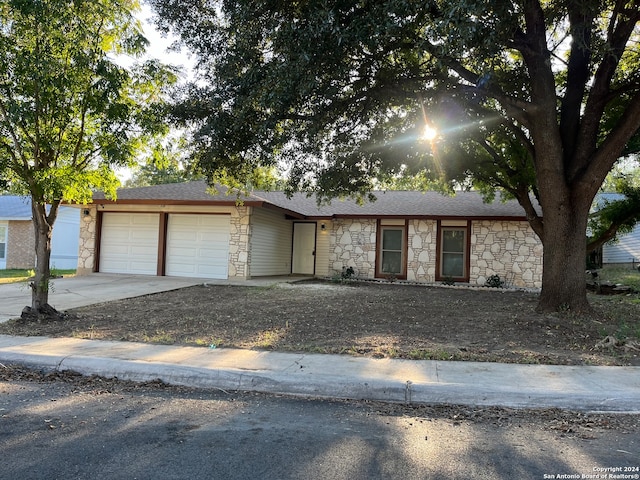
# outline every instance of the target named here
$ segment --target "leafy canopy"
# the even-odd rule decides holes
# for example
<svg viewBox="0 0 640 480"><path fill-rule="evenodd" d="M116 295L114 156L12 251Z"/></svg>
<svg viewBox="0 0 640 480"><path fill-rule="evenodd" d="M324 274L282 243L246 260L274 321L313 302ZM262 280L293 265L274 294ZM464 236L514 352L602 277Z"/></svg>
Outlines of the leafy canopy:
<svg viewBox="0 0 640 480"><path fill-rule="evenodd" d="M139 23L132 14L138 9L138 2L133 0L44 0L32 1L12 0L0 4L0 94L0 177L13 191L31 195L36 203L56 203L63 199L80 202L90 202L92 189L99 188L114 196L118 181L110 167L129 165L140 147L152 136L166 129L162 122L163 87L176 79L173 71L153 61L124 68L116 60L119 55L138 57L144 52L147 45Z"/></svg>
<svg viewBox="0 0 640 480"><path fill-rule="evenodd" d="M212 2L153 0L161 28L175 30L199 58L200 81L186 89L175 113L176 118L197 128L194 136L195 156L211 180L247 175L258 165L286 165L290 189L312 189L327 197L356 193L361 195L378 186L392 184L401 176L417 175L418 180L407 184L433 187L433 179L481 188L490 196L496 187L528 204L529 192L538 195L542 166L536 162L551 142L560 143L565 156L556 165L566 184L579 183L591 163L602 163L589 174L601 180L618 157L638 150L637 120L621 130L621 120L631 115L630 104L638 104L639 52L633 45L638 39L635 25L639 17L637 2L605 1L575 1L537 2L371 0L359 1L332 0L291 2L250 0ZM431 142L422 136L426 125L440 133ZM598 157L595 152L609 141L613 148ZM590 185L593 194L600 185Z"/></svg>

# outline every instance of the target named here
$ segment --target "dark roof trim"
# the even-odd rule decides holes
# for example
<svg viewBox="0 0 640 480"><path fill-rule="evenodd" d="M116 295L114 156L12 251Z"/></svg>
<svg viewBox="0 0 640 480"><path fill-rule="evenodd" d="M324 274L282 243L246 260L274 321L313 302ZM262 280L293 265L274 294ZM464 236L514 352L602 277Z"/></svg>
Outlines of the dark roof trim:
<svg viewBox="0 0 640 480"><path fill-rule="evenodd" d="M453 219L472 220L479 221L483 220L506 221L527 221L526 216L485 216L443 215L396 215L374 214L364 214L360 215L352 214L335 214L331 216L306 216L305 219L314 220L330 220L343 218L348 219L378 219L382 218L389 219L413 219L436 220L446 220Z"/></svg>
<svg viewBox="0 0 640 480"><path fill-rule="evenodd" d="M115 200L99 199L94 199L91 204L102 205L179 205L202 206L237 206L238 204L235 200L231 201L221 200L206 201L198 200L186 200L164 199L119 199ZM264 207L264 201L249 200L243 200L240 205Z"/></svg>
<svg viewBox="0 0 640 480"><path fill-rule="evenodd" d="M285 215L298 219L305 219L304 215L296 212L273 204L265 200L242 200L240 204L235 200L214 200L210 201L196 200L154 199L119 199L115 200L103 199L95 199L92 203L98 205L161 205L166 206L166 205L213 206L229 206L233 207L237 206L262 207L281 212Z"/></svg>

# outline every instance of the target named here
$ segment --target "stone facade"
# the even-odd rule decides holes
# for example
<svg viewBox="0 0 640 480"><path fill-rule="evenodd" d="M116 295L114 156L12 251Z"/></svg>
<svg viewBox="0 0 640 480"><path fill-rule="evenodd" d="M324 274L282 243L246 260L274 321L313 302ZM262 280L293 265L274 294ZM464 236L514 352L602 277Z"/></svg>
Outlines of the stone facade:
<svg viewBox="0 0 640 480"><path fill-rule="evenodd" d="M250 278L250 251L249 247L250 243L250 218L252 207L239 206L232 211L230 222L230 234L229 257L228 274L229 278L245 279Z"/></svg>
<svg viewBox="0 0 640 480"><path fill-rule="evenodd" d="M540 288L542 277L542 244L526 221L500 221L485 220L471 222L469 283L483 285L489 276L496 274L510 286L529 288ZM353 267L360 278L375 278L377 220L373 219L337 219L333 223L329 239L329 276L338 275L344 268ZM414 219L408 221L407 270L407 281L430 283L436 282L437 220Z"/></svg>
<svg viewBox="0 0 640 480"><path fill-rule="evenodd" d="M471 242L471 283L484 284L489 276L497 274L510 286L534 288L540 288L542 283L543 246L541 242L526 221L492 221L486 220L472 223Z"/></svg>
<svg viewBox="0 0 640 480"><path fill-rule="evenodd" d="M81 217L79 233L79 246L77 270L77 275L85 275L93 272L95 261L96 239L96 223L97 211L96 207L92 205L84 208ZM89 215L84 215L86 211Z"/></svg>
<svg viewBox="0 0 640 480"><path fill-rule="evenodd" d="M407 281L425 282L430 283L435 281L436 271L437 221L433 220L409 220L408 227L407 271Z"/></svg>
<svg viewBox="0 0 640 480"><path fill-rule="evenodd" d="M375 219L337 219L332 222L329 238L329 275L340 274L344 268L353 267L358 277L367 278L374 278L375 274L376 248L377 223Z"/></svg>
<svg viewBox="0 0 640 480"><path fill-rule="evenodd" d="M470 263L469 284L482 286L490 275L496 274L510 286L537 288L541 287L542 271L542 245L526 221L503 221L484 220L471 222L469 259ZM357 276L363 278L375 278L376 270L377 218L356 219L352 218L339 218L323 222L325 229L318 228L316 264L316 275L339 275L345 268L353 267ZM406 267L407 281L432 283L436 281L437 248L438 234L436 220L411 219L406 222L408 242L406 252ZM232 208L219 208L216 213L230 213L230 227L228 277L238 279L251 279L251 217L254 207L239 206ZM89 214L81 216L78 274L92 273L95 264L97 207L91 205L86 207ZM10 243L26 243L14 239L10 234ZM29 248L33 253L33 244Z"/></svg>
<svg viewBox="0 0 640 480"><path fill-rule="evenodd" d="M33 223L28 220L26 221L8 221L8 227L6 261L6 269L31 269L35 267L35 244Z"/></svg>

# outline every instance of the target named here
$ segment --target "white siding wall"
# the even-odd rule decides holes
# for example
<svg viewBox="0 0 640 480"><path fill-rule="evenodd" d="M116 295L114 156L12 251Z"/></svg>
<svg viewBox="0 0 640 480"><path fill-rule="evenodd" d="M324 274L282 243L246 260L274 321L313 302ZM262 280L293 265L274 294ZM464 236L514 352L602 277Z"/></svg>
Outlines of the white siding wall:
<svg viewBox="0 0 640 480"><path fill-rule="evenodd" d="M329 259L330 239L331 237L330 232L332 231L333 225L331 221L319 221L316 232L317 232L316 243L316 259L315 274L320 277L329 276ZM325 224L325 230L322 230L321 225Z"/></svg>
<svg viewBox="0 0 640 480"><path fill-rule="evenodd" d="M640 225L636 225L633 231L627 234L621 235L616 243L606 244L603 247L603 264L628 264L640 262Z"/></svg>
<svg viewBox="0 0 640 480"><path fill-rule="evenodd" d="M253 208L253 213L251 217L250 258L250 277L277 275L287 275L291 273L292 235L292 222L285 219L285 215L262 208Z"/></svg>
<svg viewBox="0 0 640 480"><path fill-rule="evenodd" d="M81 210L77 208L61 206L53 229L50 266L59 269L76 269L78 265L79 235Z"/></svg>

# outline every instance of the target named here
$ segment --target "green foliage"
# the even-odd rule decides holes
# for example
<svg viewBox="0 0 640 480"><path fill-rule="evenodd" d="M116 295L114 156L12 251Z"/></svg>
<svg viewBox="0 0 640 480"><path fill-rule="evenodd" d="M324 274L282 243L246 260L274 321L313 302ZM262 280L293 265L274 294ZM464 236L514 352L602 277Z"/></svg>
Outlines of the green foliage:
<svg viewBox="0 0 640 480"><path fill-rule="evenodd" d="M92 189L101 188L112 195L118 182L110 167L129 165L138 150L151 135L166 129L161 120L162 87L175 80L175 73L153 61L127 69L112 60L115 54L141 55L147 43L132 12L139 7L136 1L115 2L108 0L84 1L47 0L43 2L5 2L0 9L0 54L3 59L0 71L0 163L2 176L15 192L31 194L35 202L52 204L60 200L90 202Z"/></svg>
<svg viewBox="0 0 640 480"><path fill-rule="evenodd" d="M125 68L114 61L118 55L141 56L147 45L139 24L132 14L139 8L138 0L46 0L35 2L12 0L0 4L0 153L0 188L31 196L37 235L35 243L38 268L34 279L32 308L37 309L46 304L50 249L47 241L56 219L61 201L86 203L91 201L93 190L100 189L113 198L119 183L111 167L131 165L139 149L154 136L166 133L164 101L166 85L176 80L175 72L154 61Z"/></svg>
<svg viewBox="0 0 640 480"><path fill-rule="evenodd" d="M635 157L631 158L626 158L617 163L605 179L601 187L601 192L617 192L619 182L622 177L632 188L640 188L640 159Z"/></svg>
<svg viewBox="0 0 640 480"><path fill-rule="evenodd" d="M337 0L304 3L236 1L221 2L215 10L197 2L152 1L163 29L174 31L197 54L203 82L186 89L174 112L177 119L197 127L194 139L195 157L211 179L245 184L254 167L285 162L289 167L289 189L314 189L327 198L352 194L363 197L374 187L445 188L454 184L506 190L516 197L536 193L535 142L544 138L529 133L531 120L523 115L540 97L534 62L548 62L552 56L572 60L567 63L557 62L544 75L556 75L548 98L559 96L564 129L572 128L585 98L579 92L607 56L607 32L600 24L623 30L612 3L590 4L577 16L568 2L531 2L526 9L513 2L426 2L399 0L354 3ZM603 114L601 141L615 129L632 94L620 91ZM634 51L626 51L622 42L620 67L612 78L619 85L634 85L638 68ZM534 18L545 19L549 51L535 51L532 31ZM431 142L420 136L426 124L438 129L440 136ZM562 38L584 30L586 39L575 38L573 50ZM586 48L590 65L582 64L580 48ZM626 12L633 19L638 13L634 6Z"/></svg>
<svg viewBox="0 0 640 480"><path fill-rule="evenodd" d="M343 267L342 271L331 278L332 282L337 283L343 283L341 284L351 283L355 278L355 268L351 267Z"/></svg>
<svg viewBox="0 0 640 480"><path fill-rule="evenodd" d="M446 350L440 349L433 350L425 349L414 349L408 352L407 358L411 360L439 360L443 361L456 359L454 354Z"/></svg>
<svg viewBox="0 0 640 480"><path fill-rule="evenodd" d="M185 155L187 148L184 137L165 140L155 142L150 146L148 154L141 165L134 169L133 177L125 183L125 187L135 187L176 183L202 179L203 175L198 171L197 166L193 165Z"/></svg>
<svg viewBox="0 0 640 480"><path fill-rule="evenodd" d="M640 323L636 322L631 324L623 321L619 326L617 330L613 335L619 340L624 341L630 339L640 339Z"/></svg>
<svg viewBox="0 0 640 480"><path fill-rule="evenodd" d="M621 284L633 288L636 292L640 292L640 271L630 267L612 267L608 266L598 271L598 277L601 282L605 282L613 284Z"/></svg>
<svg viewBox="0 0 640 480"><path fill-rule="evenodd" d="M355 275L355 271L353 267L349 266L351 267L343 267L343 269L341 273L341 278L344 279L350 279Z"/></svg>

